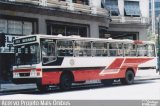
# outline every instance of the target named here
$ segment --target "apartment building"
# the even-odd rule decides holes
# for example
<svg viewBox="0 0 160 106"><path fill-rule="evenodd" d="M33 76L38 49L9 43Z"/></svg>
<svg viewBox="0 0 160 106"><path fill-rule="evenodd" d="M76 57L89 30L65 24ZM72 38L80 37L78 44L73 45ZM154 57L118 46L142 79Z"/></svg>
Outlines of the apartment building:
<svg viewBox="0 0 160 106"><path fill-rule="evenodd" d="M153 20L152 21L152 32L157 34L158 32L158 25L157 18L159 17L160 13L160 0L149 0L149 10L150 16ZM152 8L153 10L154 13L152 13ZM154 6L153 8L151 7Z"/></svg>
<svg viewBox="0 0 160 106"><path fill-rule="evenodd" d="M149 15L149 0L102 0L104 8L106 8L110 10L111 20L113 21L111 21L109 26L108 33L111 34L112 38L126 39L143 40L148 40L147 31L150 24ZM103 35L102 37L104 37Z"/></svg>
<svg viewBox="0 0 160 106"><path fill-rule="evenodd" d="M147 40L147 30L150 22L149 19L149 0L0 0L0 32L5 33L6 37L6 46L0 48L0 75L3 80L8 80L11 76L11 68L14 63L14 56L13 39L18 36L33 34L43 34L54 35L61 34L65 36L74 35L79 35L83 37L108 38L109 35L113 38L124 39Z"/></svg>

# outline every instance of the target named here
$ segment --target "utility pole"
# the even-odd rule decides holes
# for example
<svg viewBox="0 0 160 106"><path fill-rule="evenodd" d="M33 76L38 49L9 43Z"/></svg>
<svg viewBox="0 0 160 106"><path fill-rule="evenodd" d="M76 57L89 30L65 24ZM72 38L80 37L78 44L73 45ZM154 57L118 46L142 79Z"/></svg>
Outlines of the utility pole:
<svg viewBox="0 0 160 106"><path fill-rule="evenodd" d="M160 23L160 14L157 18L158 27L157 31L158 30L157 45L158 51L158 71L160 71L160 29L159 31L160 25L159 27Z"/></svg>
<svg viewBox="0 0 160 106"><path fill-rule="evenodd" d="M1 71L0 73L0 92L1 90ZM0 58L1 60L1 55Z"/></svg>
<svg viewBox="0 0 160 106"><path fill-rule="evenodd" d="M152 33L155 34L155 0L151 0L151 10L152 22Z"/></svg>

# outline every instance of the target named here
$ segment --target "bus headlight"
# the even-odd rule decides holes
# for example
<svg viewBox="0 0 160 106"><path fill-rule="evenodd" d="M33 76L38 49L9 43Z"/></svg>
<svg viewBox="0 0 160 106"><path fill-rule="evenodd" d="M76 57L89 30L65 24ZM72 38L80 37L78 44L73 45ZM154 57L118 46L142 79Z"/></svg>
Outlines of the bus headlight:
<svg viewBox="0 0 160 106"><path fill-rule="evenodd" d="M15 77L19 77L19 73L13 73L14 78Z"/></svg>
<svg viewBox="0 0 160 106"><path fill-rule="evenodd" d="M30 75L31 76L37 76L37 74L36 70L31 70Z"/></svg>

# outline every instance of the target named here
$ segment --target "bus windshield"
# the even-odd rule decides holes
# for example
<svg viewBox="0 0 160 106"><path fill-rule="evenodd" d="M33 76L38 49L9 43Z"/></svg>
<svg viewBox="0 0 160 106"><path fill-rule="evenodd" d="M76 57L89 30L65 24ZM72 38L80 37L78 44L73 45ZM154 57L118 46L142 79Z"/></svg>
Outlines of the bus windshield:
<svg viewBox="0 0 160 106"><path fill-rule="evenodd" d="M34 44L30 44L18 46L15 47L16 60L16 64L19 65L29 65L36 64L40 63L40 52L38 43Z"/></svg>

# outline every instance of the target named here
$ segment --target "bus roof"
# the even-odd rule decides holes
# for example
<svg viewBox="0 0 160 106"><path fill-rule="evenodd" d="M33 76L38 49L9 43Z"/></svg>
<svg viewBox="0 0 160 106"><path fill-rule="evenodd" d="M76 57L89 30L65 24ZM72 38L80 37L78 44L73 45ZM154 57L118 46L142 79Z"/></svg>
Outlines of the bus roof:
<svg viewBox="0 0 160 106"><path fill-rule="evenodd" d="M156 44L154 42L150 41L146 41L136 40L122 39L117 39L107 38L109 39L103 38L93 38L81 37L77 35L66 36L58 35L47 35L39 34L35 34L33 35L29 35L21 37L16 38L15 40L21 39L29 37L33 37L36 36L38 38L43 38L54 39L58 39L73 40L80 40L87 41L91 41L95 42L93 41L108 42L113 42L126 43L141 44Z"/></svg>

